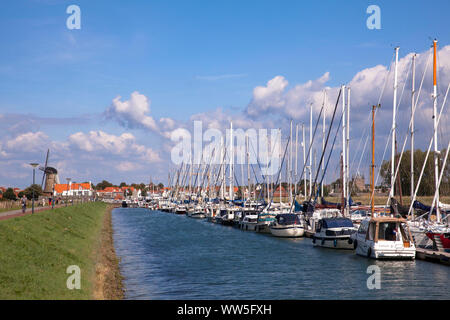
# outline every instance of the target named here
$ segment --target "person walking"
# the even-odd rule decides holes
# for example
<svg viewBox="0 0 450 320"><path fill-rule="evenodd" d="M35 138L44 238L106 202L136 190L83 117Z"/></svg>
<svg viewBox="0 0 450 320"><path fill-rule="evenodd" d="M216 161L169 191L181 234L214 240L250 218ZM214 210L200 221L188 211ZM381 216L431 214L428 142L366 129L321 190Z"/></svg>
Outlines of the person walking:
<svg viewBox="0 0 450 320"><path fill-rule="evenodd" d="M27 199L25 195L23 195L22 199L21 197L22 212L25 213L26 209L26 205Z"/></svg>

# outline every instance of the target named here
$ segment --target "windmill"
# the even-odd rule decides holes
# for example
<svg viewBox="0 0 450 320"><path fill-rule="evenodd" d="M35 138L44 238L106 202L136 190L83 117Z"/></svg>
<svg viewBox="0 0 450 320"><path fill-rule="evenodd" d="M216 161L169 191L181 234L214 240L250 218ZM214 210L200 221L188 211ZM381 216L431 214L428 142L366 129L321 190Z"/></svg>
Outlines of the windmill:
<svg viewBox="0 0 450 320"><path fill-rule="evenodd" d="M49 167L48 164L49 154L50 150L48 148L44 166L39 167L39 170L43 171L43 175L41 184L41 188L43 188L44 195L45 194L52 194L54 190L54 185L59 183L58 173L56 169L52 167ZM45 185L44 187L44 183L45 181Z"/></svg>

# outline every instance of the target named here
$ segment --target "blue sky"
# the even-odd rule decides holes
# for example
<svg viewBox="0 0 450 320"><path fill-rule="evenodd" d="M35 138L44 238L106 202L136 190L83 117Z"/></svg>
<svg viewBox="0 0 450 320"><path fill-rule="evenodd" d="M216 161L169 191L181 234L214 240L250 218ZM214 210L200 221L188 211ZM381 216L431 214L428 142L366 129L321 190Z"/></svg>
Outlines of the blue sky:
<svg viewBox="0 0 450 320"><path fill-rule="evenodd" d="M389 64L394 46L401 46L401 56L414 51L423 52L428 49L432 38L438 38L441 47L450 43L448 16L450 1L436 1L432 4L422 1L130 1L79 1L33 0L29 1L3 1L0 13L0 33L3 43L0 53L0 114L16 114L25 117L48 117L31 130L41 130L53 141L63 141L73 133L101 129L115 136L130 131L140 144L160 150L164 142L157 134L136 128L125 127L106 119L102 115L115 97L120 96L126 101L135 90L151 99L150 112L155 119L166 117L179 121L187 121L194 114L211 112L220 107L228 113L240 114L252 100L253 89L280 75L289 81L288 88L320 77L329 71L328 87L336 87L351 80L357 72L370 67ZM66 25L66 7L76 3L81 9L81 30L67 30ZM369 30L366 26L366 7L376 3L381 9L381 30ZM15 184L14 177L0 176L0 184ZM120 173L111 173L110 180L118 181L123 179ZM18 185L25 185L25 178L17 177ZM163 180L162 169L156 175Z"/></svg>

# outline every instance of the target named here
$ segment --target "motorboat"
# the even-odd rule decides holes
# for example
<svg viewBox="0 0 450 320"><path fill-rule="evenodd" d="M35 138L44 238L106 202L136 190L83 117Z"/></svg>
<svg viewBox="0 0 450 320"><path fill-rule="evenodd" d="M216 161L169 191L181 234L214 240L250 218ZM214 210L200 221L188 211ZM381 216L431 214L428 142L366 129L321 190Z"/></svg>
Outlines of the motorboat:
<svg viewBox="0 0 450 320"><path fill-rule="evenodd" d="M360 226L357 232L353 234L349 242L353 243L353 247L356 251L356 254L377 259L415 259L416 249L413 239L406 220L403 218L398 218L385 216L383 217L374 217L362 221Z"/></svg>
<svg viewBox="0 0 450 320"><path fill-rule="evenodd" d="M286 213L282 214L275 215L275 219L270 226L270 231L273 236L280 237L303 237L305 231L303 222L298 214L293 214Z"/></svg>
<svg viewBox="0 0 450 320"><path fill-rule="evenodd" d="M324 218L331 218L342 217L341 211L338 209L328 208L324 208L326 209L316 209L309 215L307 217L306 223L304 227L305 227L305 235L309 237L313 237L316 232L318 225L320 220Z"/></svg>
<svg viewBox="0 0 450 320"><path fill-rule="evenodd" d="M245 215L239 223L240 230L241 229L247 231L256 231L256 227L258 222L258 213L255 211L247 211Z"/></svg>
<svg viewBox="0 0 450 320"><path fill-rule="evenodd" d="M275 220L275 216L279 213L275 211L264 211L259 213L257 223L255 230L256 232L265 233L271 233L270 228L271 223Z"/></svg>
<svg viewBox="0 0 450 320"><path fill-rule="evenodd" d="M238 209L231 207L229 207L220 211L220 218L218 217L220 221L221 224L226 225L234 225L235 223L235 214L237 210Z"/></svg>
<svg viewBox="0 0 450 320"><path fill-rule="evenodd" d="M201 205L197 205L190 211L187 214L189 217L199 219L204 219L206 216L205 210Z"/></svg>
<svg viewBox="0 0 450 320"><path fill-rule="evenodd" d="M319 220L317 228L315 233L313 237L313 245L316 246L337 249L354 249L352 242L349 241L351 235L358 230L355 228L351 219L342 217L338 217L336 218L323 218Z"/></svg>
<svg viewBox="0 0 450 320"><path fill-rule="evenodd" d="M177 214L186 214L187 211L187 207L184 205L180 204L175 207L174 213Z"/></svg>

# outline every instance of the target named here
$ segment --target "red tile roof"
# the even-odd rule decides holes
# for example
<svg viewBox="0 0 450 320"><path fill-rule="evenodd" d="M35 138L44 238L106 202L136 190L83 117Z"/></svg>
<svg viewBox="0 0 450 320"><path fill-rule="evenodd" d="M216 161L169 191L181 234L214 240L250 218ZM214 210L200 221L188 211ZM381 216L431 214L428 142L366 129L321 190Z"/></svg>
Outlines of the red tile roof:
<svg viewBox="0 0 450 320"><path fill-rule="evenodd" d="M91 190L91 186L90 183L72 183L70 186L70 190ZM57 193L61 193L69 190L69 185L67 184L55 184L55 190Z"/></svg>

